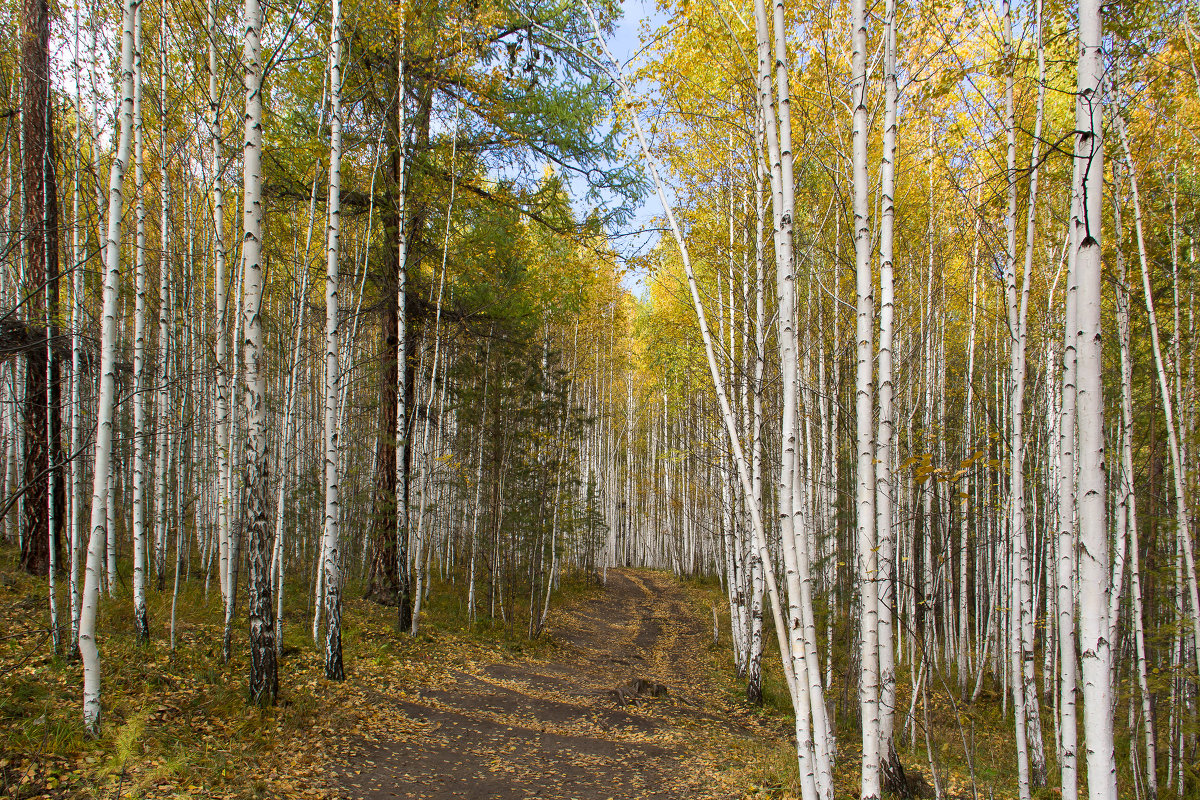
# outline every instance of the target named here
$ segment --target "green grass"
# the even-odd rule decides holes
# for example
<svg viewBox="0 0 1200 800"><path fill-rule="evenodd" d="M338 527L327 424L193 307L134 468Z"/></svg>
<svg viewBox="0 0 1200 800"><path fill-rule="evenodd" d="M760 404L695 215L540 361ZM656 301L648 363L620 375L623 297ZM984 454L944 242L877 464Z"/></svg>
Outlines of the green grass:
<svg viewBox="0 0 1200 800"><path fill-rule="evenodd" d="M960 703L957 712L935 676L928 692L931 750L945 797L972 798L966 752L971 751L977 785L980 798L1015 796L1015 760L1008 764L1013 750L1011 722L999 716L998 695L970 708ZM720 620L721 642L710 648L714 680L721 682L732 702L741 703L785 732L795 727L790 696L780 669L779 651L769 609L764 610L763 701L755 708L745 702L745 685L734 678L734 662L728 639L729 607L716 579L690 579L687 583L696 611L710 621L714 604ZM834 715L838 752L835 786L836 798L853 798L859 795L859 768L860 736L857 720L857 684L845 682L854 662L846 644L852 638L842 630L846 620L840 620L833 641L834 684L826 687L826 701ZM911 673L902 663L897 670L897 750L909 779L932 793L929 751L925 747L922 709L919 700L916 706L912 742L903 733L910 702ZM782 787L788 796L799 796L798 769L793 742L789 737L786 746L759 758L763 784ZM827 617L818 609L819 651L823 668L826 656L824 632ZM963 746L964 731L968 747Z"/></svg>
<svg viewBox="0 0 1200 800"><path fill-rule="evenodd" d="M528 608L517 602L514 625L479 617L472 625L465 608L465 586L432 585L422 615L422 634L415 638L395 632L395 610L362 600L362 587L350 582L344 593L343 646L347 680L340 684L324 680L322 650L311 639L311 588L304 579L286 583L279 704L272 709L248 706L244 574L230 663L222 662L223 606L215 577L206 598L202 574L181 585L178 607L176 652L168 648L171 592L147 592L152 641L141 647L134 641L132 607L127 586L119 581L117 598L102 600L97 632L102 664L102 724L98 739L86 736L82 720L82 669L78 659L51 654L46 580L16 570L17 552L4 546L0 558L0 696L0 798L47 797L100 798L321 796L324 778L314 754L336 750L360 721L369 719L378 692L402 692L414 686L438 683L456 663L517 653L534 654L557 647L553 638L525 639ZM555 593L554 605L596 589L572 580ZM59 617L67 639L66 580L59 580Z"/></svg>
<svg viewBox="0 0 1200 800"><path fill-rule="evenodd" d="M987 676L977 703L963 702L957 695L957 675L953 664L932 671L927 689L930 747L925 746L924 716L919 696L909 736L908 713L911 702L912 674L908 664L897 663L896 743L899 757L911 781L917 775L923 793L933 796L932 762L945 798L1012 798L1017 797L1015 739L1011 702L1004 713L1002 688ZM844 629L846 619L838 620L833 643L833 684L826 687L827 704L835 711L839 752L835 780L838 799L858 797L860 736L857 720L857 683L851 669L857 666L848 648L854 637ZM732 679L734 667L728 640L728 605L716 579L692 579L687 582L696 611L709 621L714 603L721 621L721 645L711 648L715 679L724 681L730 696L742 701L745 687ZM1118 781L1123 797L1134 797L1130 750L1137 747L1140 764L1144 746L1140 725L1130 730L1128 708L1133 678L1126 668L1121 677L1115 724ZM759 713L794 724L791 702L782 678L771 616L765 613L763 702ZM1047 799L1061 797L1051 701L1042 696L1040 709L1049 785L1033 791L1033 797ZM797 797L795 758L789 750L790 763L773 758L762 761L767 783L784 786ZM1166 718L1165 701L1158 714L1160 796L1164 796ZM1200 790L1200 765L1186 763L1185 798ZM1079 791L1086 791L1086 768L1082 725L1079 727ZM822 666L825 658L825 611L817 608ZM1041 688L1041 653L1037 654L1035 685ZM1164 702L1170 691L1164 679L1158 689Z"/></svg>
<svg viewBox="0 0 1200 800"><path fill-rule="evenodd" d="M84 735L81 712L81 667L78 660L50 653L45 579L17 572L12 547L2 547L0 555L0 663L0 798L323 797L322 756L334 754L351 732L370 728L380 693L393 695L448 679L450 669L471 661L510 656L551 657L560 645L549 635L527 640L528 608L524 597L510 604L508 621L468 615L462 576L434 581L423 609L421 637L396 634L395 610L361 600L362 586L346 586L343 632L347 682L339 684L324 680L322 654L311 638L311 587L299 580L287 583L279 705L268 709L247 706L244 591L235 625L233 659L226 665L221 658L222 607L216 581L204 596L202 575L180 586L177 652L167 648L171 593L148 592L152 642L145 647L135 644L128 587L119 584L117 598L103 601L98 626L103 669L101 733L95 740ZM931 759L946 798L972 799L971 766L979 798L1010 798L1016 795L1012 717L1002 713L1000 688L986 681L979 702L965 705L949 691L936 671L929 685L930 748L926 750L922 708L917 703L912 737L905 735L912 676L903 662L898 665L897 746L907 772L932 788ZM765 737L724 737L720 767L755 789L748 796L799 797L790 699L782 678L770 615L765 615L763 703L746 703L743 683L736 678L728 638L728 605L715 578L683 582L697 614L709 631L714 605L720 621L720 642L705 645L706 669L730 714L772 734ZM835 783L837 800L858 796L857 698L845 619L840 621L833 642L834 683L827 688L827 702L834 712L839 751ZM1117 705L1117 749L1120 785L1131 797L1130 745L1141 748L1140 729L1131 732L1127 723L1129 677L1126 673ZM1037 798L1058 797L1051 708L1043 699L1042 716L1050 786L1034 793ZM573 577L555 593L557 608L599 591L593 582ZM1166 704L1160 708L1160 776L1165 776ZM1200 783L1196 765L1189 764L1185 797ZM59 619L66 625L65 580L59 586ZM477 587L481 607L487 601L486 583ZM944 683L957 686L951 667ZM1081 756L1081 788L1087 773Z"/></svg>

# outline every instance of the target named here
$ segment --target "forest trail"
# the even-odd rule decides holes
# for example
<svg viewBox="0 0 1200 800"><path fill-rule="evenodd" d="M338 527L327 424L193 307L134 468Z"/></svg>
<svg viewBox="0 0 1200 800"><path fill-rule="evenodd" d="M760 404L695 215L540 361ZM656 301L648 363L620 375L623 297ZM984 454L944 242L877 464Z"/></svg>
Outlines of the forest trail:
<svg viewBox="0 0 1200 800"><path fill-rule="evenodd" d="M453 686L419 691L416 696L393 701L416 725L399 725L394 738L362 747L336 765L339 788L345 797L379 800L386 798L520 798L597 800L737 797L746 789L721 778L721 766L731 756L729 738L762 741L782 734L764 729L754 716L732 717L728 695L713 684L710 673L711 628L697 616L677 581L668 575L634 570L609 570L606 590L558 613L552 633L562 644L550 660L522 659L480 664L455 672Z"/></svg>

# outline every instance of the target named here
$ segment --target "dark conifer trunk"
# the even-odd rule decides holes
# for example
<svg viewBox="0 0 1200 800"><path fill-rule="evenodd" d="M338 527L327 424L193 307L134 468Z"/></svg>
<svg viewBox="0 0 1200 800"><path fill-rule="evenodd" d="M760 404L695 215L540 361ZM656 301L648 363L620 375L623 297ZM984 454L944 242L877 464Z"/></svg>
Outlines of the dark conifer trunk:
<svg viewBox="0 0 1200 800"><path fill-rule="evenodd" d="M26 488L21 566L32 574L43 574L49 569L51 544L48 502L49 468L61 464L61 451L52 445L61 429L57 413L48 418L50 404L57 410L61 402L57 362L51 364L52 375L47 376L47 337L53 337L58 297L57 200L53 169L52 112L49 103L49 10L47 0L23 0L24 27L22 45L24 165L23 178L27 205L23 225L27 258L25 313L30 329L44 332L25 353L25 443L24 484ZM62 480L56 480L56 520L61 520ZM59 550L58 531L53 531L53 549ZM48 429L48 421L54 425L53 437Z"/></svg>

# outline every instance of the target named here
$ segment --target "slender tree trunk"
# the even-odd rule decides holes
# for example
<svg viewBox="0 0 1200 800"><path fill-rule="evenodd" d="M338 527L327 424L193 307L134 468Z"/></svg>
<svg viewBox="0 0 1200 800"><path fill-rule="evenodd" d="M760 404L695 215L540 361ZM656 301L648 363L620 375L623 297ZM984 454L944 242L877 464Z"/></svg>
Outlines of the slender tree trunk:
<svg viewBox="0 0 1200 800"><path fill-rule="evenodd" d="M1117 316L1121 361L1121 459L1119 501L1125 506L1127 535L1129 539L1130 575L1134 642L1145 746L1147 800L1155 800L1158 794L1156 741L1151 695L1149 691L1140 567L1140 553L1133 453L1133 359L1130 312L1130 292L1128 284L1127 266L1122 250L1122 218L1121 173L1118 160L1114 165L1113 213L1116 244L1115 253L1118 260ZM1114 620L1110 619L1110 641L1114 638L1112 634ZM1118 120L1118 129L1124 139L1122 124Z"/></svg>
<svg viewBox="0 0 1200 800"><path fill-rule="evenodd" d="M156 378L158 388L154 432L157 449L154 486L155 500L154 534L155 568L159 593L165 589L167 548L168 550L166 475L170 442L168 406L170 397L170 387L167 379L170 335L169 296L171 274L168 261L169 246L168 233L170 198L168 178L168 155L166 147L167 41L167 0L162 0L160 11L159 51L160 55L159 109L160 242L159 275L158 364Z"/></svg>
<svg viewBox="0 0 1200 800"><path fill-rule="evenodd" d="M340 385L338 271L340 236L340 177L342 126L341 87L341 17L340 0L333 0L331 7L332 22L329 63L331 106L331 123L326 282L325 400L324 408L325 494L324 545L325 601L327 621L325 649L325 674L329 680L344 680L341 634L341 577L339 569L339 439L337 406Z"/></svg>
<svg viewBox="0 0 1200 800"><path fill-rule="evenodd" d="M131 148L133 105L133 33L137 0L129 0L124 4L120 64L121 79L120 128L117 150L110 169L107 236L101 324L100 379L98 402L90 530L79 634L79 645L83 666L83 712L85 728L91 736L99 736L101 715L100 696L100 662L96 639L96 620L98 611L102 550L105 539L106 501L110 477L113 428L115 413L115 367L122 208L123 202L122 183Z"/></svg>
<svg viewBox="0 0 1200 800"><path fill-rule="evenodd" d="M230 584L231 565L230 428L230 367L228 351L227 286L224 220L224 168L221 151L221 122L218 79L216 0L208 0L207 13L208 34L209 108L209 140L212 151L213 275L216 339L215 349L216 395L215 401L216 443L218 468L216 484L218 567L225 612L225 630L223 638L223 658L227 663L231 654L231 627L235 589Z"/></svg>
<svg viewBox="0 0 1200 800"><path fill-rule="evenodd" d="M1010 543L1009 670L1013 698L1018 770L1018 791L1022 800L1028 800L1032 788L1044 784L1044 763L1030 753L1039 749L1037 744L1029 746L1031 718L1036 719L1036 699L1031 681L1033 653L1023 635L1027 620L1032 625L1030 606L1030 573L1024 487L1025 440L1024 435L1025 333L1031 259L1027 259L1020 293L1016 281L1016 243L1017 187L1014 94L1015 53L1013 48L1011 4L1003 2L1003 28L1005 53L1010 65L1005 81L1005 127L1007 142L1007 190L1005 282L1007 320L1010 339L1008 439L1009 457L1007 510ZM1030 221L1036 205L1036 160L1031 180ZM1032 246L1031 230L1027 230L1027 246Z"/></svg>
<svg viewBox="0 0 1200 800"><path fill-rule="evenodd" d="M263 293L263 271L261 261L263 232L262 183L262 72L260 36L263 23L258 0L246 0L245 6L243 51L246 100L243 160L244 197L243 208L243 308L246 412L247 416L246 525L249 538L248 560L249 643L251 663L249 679L250 702L274 704L278 691L278 683L268 551L269 527L267 518L268 484L268 455L265 369L262 364L265 354L261 316Z"/></svg>
<svg viewBox="0 0 1200 800"><path fill-rule="evenodd" d="M1062 357L1061 402L1058 425L1057 558L1056 580L1057 586L1058 641L1060 662L1059 674L1060 784L1064 800L1077 800L1077 729L1076 696L1078 661L1076 642L1074 585L1076 565L1075 493L1076 489L1076 437L1077 357L1076 312L1078 299L1074 241L1075 229L1068 230L1068 278L1064 308L1064 340ZM1076 197L1072 197L1072 213L1074 217Z"/></svg>
<svg viewBox="0 0 1200 800"><path fill-rule="evenodd" d="M1108 641L1107 598L1110 576L1105 459L1104 408L1102 387L1101 296L1101 211L1103 184L1102 95L1102 26L1099 0L1081 0L1079 11L1079 49L1077 75L1075 161L1080 165L1076 175L1074 227L1078 292L1076 324L1078 370L1077 379L1078 429L1078 483L1080 630L1079 640L1084 702L1084 721L1089 797L1093 800L1115 800L1117 793L1111 705L1111 647Z"/></svg>
<svg viewBox="0 0 1200 800"><path fill-rule="evenodd" d="M82 187L80 181L81 113L75 114L75 138L73 159L72 262L73 287L72 292L71 335L72 353L70 395L70 472L71 500L69 508L69 547L70 638L72 655L77 652L81 591L79 579L79 550L82 538L82 524L84 464L82 453L83 420L82 389L83 338L81 329L84 311L84 253L86 238L80 224ZM74 9L74 53L75 101L76 109L81 109L81 89L79 35L79 4L77 0Z"/></svg>
<svg viewBox="0 0 1200 800"><path fill-rule="evenodd" d="M884 137L880 171L881 189L880 226L880 311L878 357L878 389L879 411L878 430L875 442L875 505L879 569L878 628L880 684L879 721L879 749L884 788L893 793L908 794L907 782L894 745L896 686L893 626L895 537L893 507L892 447L895 436L895 420L893 370L894 279L893 273L894 184L897 126L897 100L895 0L887 0L885 5L884 60L885 78Z"/></svg>
<svg viewBox="0 0 1200 800"><path fill-rule="evenodd" d="M873 348L874 311L867 164L867 27L864 0L852 2L852 55L850 97L853 119L853 201L856 274L856 352L857 364L855 384L856 456L855 504L856 508L860 640L859 691L862 733L861 797L865 800L878 800L882 792L880 769L879 648L878 581L879 577L875 506L875 486Z"/></svg>
<svg viewBox="0 0 1200 800"><path fill-rule="evenodd" d="M134 290L135 297L133 355L133 370L134 388L132 400L133 448L132 488L133 588L134 621L137 641L149 642L149 632L146 603L146 571L148 564L146 521L146 491L148 463L147 445L150 434L148 430L145 399L148 392L148 377L146 373L146 215L144 161L144 133L142 109L142 57L143 49L141 1L135 13L133 76L134 86L134 160L136 203L135 210L136 229Z"/></svg>
<svg viewBox="0 0 1200 800"><path fill-rule="evenodd" d="M409 233L406 214L408 179L405 63L407 14L404 0L399 0L398 28L397 91L397 145L398 161L396 173L397 190L397 227L396 362L396 432L395 479L397 596L398 628L402 630L412 627L413 619L408 549L409 519L408 453L409 448L406 404L409 390L407 365L408 359L407 271L408 265Z"/></svg>
<svg viewBox="0 0 1200 800"><path fill-rule="evenodd" d="M1040 709L1034 673L1035 644L1034 639L1034 615L1037 603L1031 595L1035 581L1030 561L1028 538L1025 533L1027 516L1024 507L1024 393L1027 345L1027 313L1033 267L1033 246L1036 229L1040 152L1045 100L1045 62L1042 41L1042 1L1038 0L1036 10L1036 27L1038 62L1038 84L1034 130L1030 158L1030 178L1026 219L1024 265L1017 321L1019 363L1013 359L1013 414L1015 425L1021 426L1020 447L1020 461L1014 453L1014 473L1019 472L1019 486L1012 486L1014 505L1014 535L1020 535L1020 553L1022 673L1030 763L1030 777L1032 788L1040 788L1046 784L1047 774L1045 751L1042 734ZM1014 433L1012 450L1016 452L1017 437ZM1020 524L1016 525L1018 509L1020 513Z"/></svg>
<svg viewBox="0 0 1200 800"><path fill-rule="evenodd" d="M970 527L970 491L966 488L960 488L960 502L959 629L958 677L961 697L967 700L970 671L969 649L967 645L970 614L968 599L968 578L970 559L969 539ZM963 434L966 445L963 449L965 464L974 465L977 461L975 446L974 413L974 386L977 318L978 305L977 300L980 224L977 218L975 222L971 264L971 296L970 319L967 337L967 363ZM983 594L977 590L975 594L977 599Z"/></svg>

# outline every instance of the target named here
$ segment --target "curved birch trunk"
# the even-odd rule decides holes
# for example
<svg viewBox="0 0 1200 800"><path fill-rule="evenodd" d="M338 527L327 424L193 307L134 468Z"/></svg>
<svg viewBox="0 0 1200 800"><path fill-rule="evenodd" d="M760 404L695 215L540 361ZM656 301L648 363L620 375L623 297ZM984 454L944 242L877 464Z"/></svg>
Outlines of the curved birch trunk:
<svg viewBox="0 0 1200 800"><path fill-rule="evenodd" d="M1169 385L1168 373L1162 349L1149 272L1150 266L1143 234L1140 198L1136 172L1133 166L1124 120L1118 118L1117 125L1124 149L1124 157L1129 176L1135 216L1135 229L1142 275L1143 291L1150 326L1152 346L1168 436L1168 447L1173 473L1178 543L1184 557L1185 581L1188 601L1192 610L1193 634L1200 643L1200 596L1197 586L1195 559L1191 537L1189 511L1186 490L1186 474L1175 405Z"/></svg>
<svg viewBox="0 0 1200 800"><path fill-rule="evenodd" d="M1152 696L1149 690L1140 570L1140 559L1133 451L1133 366L1130 305L1127 265L1122 250L1122 221L1121 170L1114 164L1113 215L1116 244L1115 253L1118 260L1117 302L1116 306L1121 362L1121 455L1120 486L1118 492L1118 513L1125 516L1125 532L1128 536L1135 653L1144 733L1146 786L1149 800L1155 800L1158 793L1156 739L1153 721ZM1115 641L1115 619L1110 617L1110 641ZM1124 128L1118 112L1118 130L1124 143Z"/></svg>
<svg viewBox="0 0 1200 800"><path fill-rule="evenodd" d="M752 497L752 485L749 466L741 445L722 375L717 363L714 345L686 244L660 178L657 163L646 142L640 121L636 115L631 113L630 117L641 152L650 172L688 278L689 290L704 344L710 376L713 380L723 427L730 441L743 490ZM763 560L765 578L781 652L786 653L789 646L785 631L775 576L769 557L769 552L760 510L751 504L750 515L760 556ZM600 28L588 1L584 0L584 7L595 35L608 63L600 66L610 71L618 84L623 101L628 109L632 104L627 87L615 66L615 61L604 42ZM796 678L792 670L790 658L784 656L783 661L784 673L795 704Z"/></svg>

